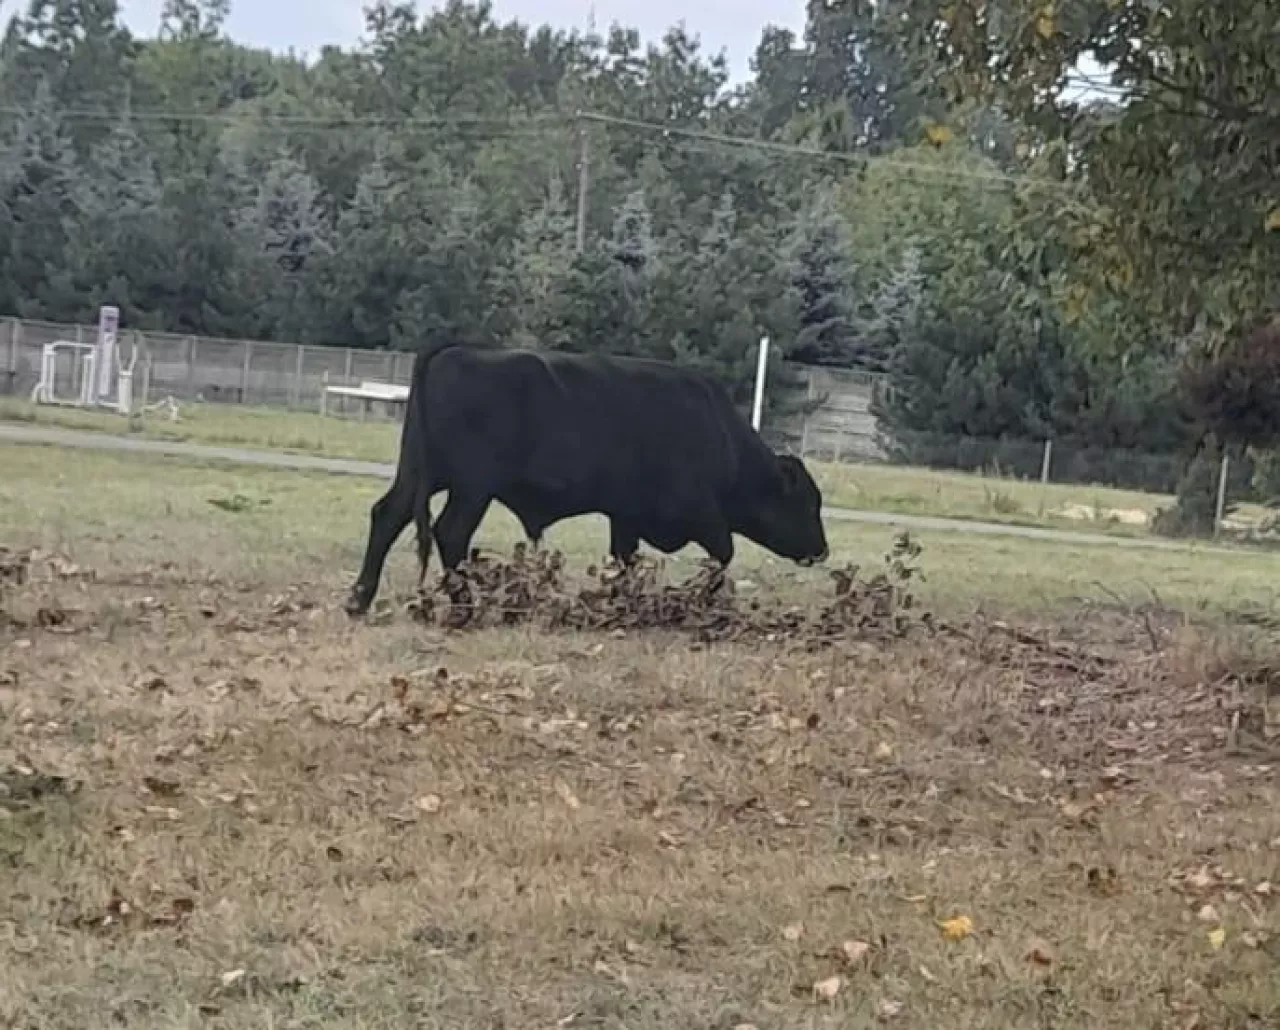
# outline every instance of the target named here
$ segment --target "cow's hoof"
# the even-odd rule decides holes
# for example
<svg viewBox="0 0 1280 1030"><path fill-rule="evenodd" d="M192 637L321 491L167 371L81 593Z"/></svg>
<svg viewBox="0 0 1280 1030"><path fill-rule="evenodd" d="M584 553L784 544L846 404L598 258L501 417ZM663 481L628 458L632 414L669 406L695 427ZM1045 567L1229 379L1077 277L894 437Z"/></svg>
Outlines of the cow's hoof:
<svg viewBox="0 0 1280 1030"><path fill-rule="evenodd" d="M344 604L344 609L348 616L354 618L366 615L370 606L370 600L356 591L352 591Z"/></svg>

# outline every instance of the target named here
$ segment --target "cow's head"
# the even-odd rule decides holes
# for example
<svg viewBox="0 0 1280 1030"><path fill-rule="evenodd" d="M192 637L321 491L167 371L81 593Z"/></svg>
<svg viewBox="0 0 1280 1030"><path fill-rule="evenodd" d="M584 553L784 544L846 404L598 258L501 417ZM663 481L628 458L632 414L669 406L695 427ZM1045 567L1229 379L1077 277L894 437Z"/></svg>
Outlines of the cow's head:
<svg viewBox="0 0 1280 1030"><path fill-rule="evenodd" d="M824 561L830 555L821 516L822 494L808 470L799 458L788 455L773 455L776 474L768 477L765 488L751 499L742 532L750 539L774 553L803 565Z"/></svg>

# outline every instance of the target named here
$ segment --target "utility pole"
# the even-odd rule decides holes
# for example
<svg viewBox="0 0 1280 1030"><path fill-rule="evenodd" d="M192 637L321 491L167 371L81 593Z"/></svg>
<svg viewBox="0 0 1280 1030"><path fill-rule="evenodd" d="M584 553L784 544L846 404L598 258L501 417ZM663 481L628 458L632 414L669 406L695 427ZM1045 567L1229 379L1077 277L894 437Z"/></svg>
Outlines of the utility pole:
<svg viewBox="0 0 1280 1030"><path fill-rule="evenodd" d="M585 251L589 187L590 183L590 164L589 145L586 121L580 115L577 122L580 148L578 167L579 176L578 183L576 232L576 248L578 255Z"/></svg>

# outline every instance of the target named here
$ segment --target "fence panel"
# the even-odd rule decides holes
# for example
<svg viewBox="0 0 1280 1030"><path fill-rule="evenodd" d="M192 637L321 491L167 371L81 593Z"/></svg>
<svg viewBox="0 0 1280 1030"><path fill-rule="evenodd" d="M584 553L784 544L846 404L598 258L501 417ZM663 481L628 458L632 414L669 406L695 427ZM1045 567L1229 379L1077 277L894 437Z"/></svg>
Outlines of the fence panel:
<svg viewBox="0 0 1280 1030"><path fill-rule="evenodd" d="M298 349L297 345L245 341L241 345L244 349L245 391L242 403L258 406L281 407L291 407Z"/></svg>
<svg viewBox="0 0 1280 1030"><path fill-rule="evenodd" d="M351 350L316 346L306 346L303 351L301 384L297 407L311 411L319 411L326 380L329 385L354 385L350 378L352 363Z"/></svg>
<svg viewBox="0 0 1280 1030"><path fill-rule="evenodd" d="M151 333L141 333L143 355L139 360L144 363L143 375L146 379L146 392L150 400L171 396L182 399L194 398L197 389L191 363L193 350L196 346L196 339L171 334Z"/></svg>

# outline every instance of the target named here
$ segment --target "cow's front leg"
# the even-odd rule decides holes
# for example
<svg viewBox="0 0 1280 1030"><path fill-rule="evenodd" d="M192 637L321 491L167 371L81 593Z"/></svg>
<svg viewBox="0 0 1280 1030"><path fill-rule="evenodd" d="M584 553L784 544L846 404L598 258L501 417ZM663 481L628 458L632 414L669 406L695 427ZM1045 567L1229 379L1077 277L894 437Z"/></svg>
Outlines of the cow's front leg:
<svg viewBox="0 0 1280 1030"><path fill-rule="evenodd" d="M370 531L360 573L347 598L345 609L350 616L361 616L367 612L376 594L387 555L391 547L414 516L414 488L406 478L398 477L389 490L372 507L370 515Z"/></svg>

